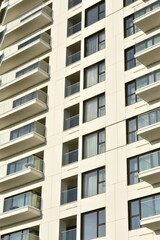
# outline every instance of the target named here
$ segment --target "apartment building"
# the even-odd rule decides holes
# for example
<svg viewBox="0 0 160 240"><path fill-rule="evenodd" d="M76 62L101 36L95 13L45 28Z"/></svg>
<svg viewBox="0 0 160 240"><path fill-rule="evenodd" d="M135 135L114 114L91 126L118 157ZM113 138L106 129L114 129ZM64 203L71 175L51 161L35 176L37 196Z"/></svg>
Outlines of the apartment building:
<svg viewBox="0 0 160 240"><path fill-rule="evenodd" d="M160 0L4 0L0 0L0 17L0 240L88 240L92 239L109 240L160 240L160 99Z"/></svg>

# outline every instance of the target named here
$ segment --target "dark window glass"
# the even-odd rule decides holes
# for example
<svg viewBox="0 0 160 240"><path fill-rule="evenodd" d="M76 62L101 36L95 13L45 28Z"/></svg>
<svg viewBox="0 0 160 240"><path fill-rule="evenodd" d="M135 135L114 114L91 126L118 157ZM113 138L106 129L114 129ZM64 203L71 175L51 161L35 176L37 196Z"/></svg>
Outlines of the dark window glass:
<svg viewBox="0 0 160 240"><path fill-rule="evenodd" d="M96 195L105 192L105 168L101 168L83 174L82 180L83 182L83 188L82 197L84 198Z"/></svg>
<svg viewBox="0 0 160 240"><path fill-rule="evenodd" d="M134 56L135 54L135 46L134 46L132 47L131 47L125 50L125 70L131 69L132 68L140 64L135 58Z"/></svg>
<svg viewBox="0 0 160 240"><path fill-rule="evenodd" d="M84 102L84 122L86 122L102 116L105 115L105 94L102 94L98 96L90 99Z"/></svg>
<svg viewBox="0 0 160 240"><path fill-rule="evenodd" d="M104 130L100 130L84 136L83 139L83 158L86 158L91 157L98 154L105 152L105 130L103 129Z"/></svg>
<svg viewBox="0 0 160 240"><path fill-rule="evenodd" d="M103 61L100 62L95 64L89 67L84 70L84 88L87 88L96 84L105 80L105 62Z"/></svg>
<svg viewBox="0 0 160 240"><path fill-rule="evenodd" d="M85 212L82 216L82 240L87 240L94 239L96 238L105 236L105 209L100 209L92 212L86 213Z"/></svg>
<svg viewBox="0 0 160 240"><path fill-rule="evenodd" d="M133 14L129 16L124 19L124 37L127 37L139 31L138 26L137 28L135 24L134 26L134 14Z"/></svg>
<svg viewBox="0 0 160 240"><path fill-rule="evenodd" d="M138 1L136 0L124 0L124 7L129 5L132 4L132 3Z"/></svg>
<svg viewBox="0 0 160 240"><path fill-rule="evenodd" d="M81 0L68 0L68 9L69 9L77 5L83 1Z"/></svg>
<svg viewBox="0 0 160 240"><path fill-rule="evenodd" d="M105 48L105 32L103 29L102 31L98 31L100 32L94 34L90 36L85 39L85 56L88 56L92 54Z"/></svg>
<svg viewBox="0 0 160 240"><path fill-rule="evenodd" d="M34 123L31 123L27 125L12 131L11 130L10 136L10 140L13 140L14 139L22 136L33 131L34 131L35 128L33 127L35 126Z"/></svg>
<svg viewBox="0 0 160 240"><path fill-rule="evenodd" d="M105 3L106 2L102 1L97 4L93 6L86 10L85 15L86 13L85 17L86 21L85 20L85 25L86 27L100 20L105 17Z"/></svg>
<svg viewBox="0 0 160 240"><path fill-rule="evenodd" d="M138 128L137 117L127 120L127 143L131 143L137 141L138 139L137 132Z"/></svg>

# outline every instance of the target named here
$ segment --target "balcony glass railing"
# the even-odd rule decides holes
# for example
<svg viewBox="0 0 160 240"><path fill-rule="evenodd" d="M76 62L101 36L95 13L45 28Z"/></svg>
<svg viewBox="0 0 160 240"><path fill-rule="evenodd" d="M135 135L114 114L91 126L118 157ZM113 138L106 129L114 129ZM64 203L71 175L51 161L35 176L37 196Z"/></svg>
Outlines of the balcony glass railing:
<svg viewBox="0 0 160 240"><path fill-rule="evenodd" d="M80 52L81 51L77 52L68 56L67 59L67 65L73 64L74 63L78 61L79 61L81 56Z"/></svg>
<svg viewBox="0 0 160 240"><path fill-rule="evenodd" d="M66 231L62 231L61 234L61 240L76 240L76 228L72 229Z"/></svg>
<svg viewBox="0 0 160 240"><path fill-rule="evenodd" d="M38 35L30 39L19 45L18 46L18 50L26 46L39 39L40 39L40 35Z"/></svg>
<svg viewBox="0 0 160 240"><path fill-rule="evenodd" d="M38 122L33 122L35 123L31 123L27 125L17 129L10 132L10 140L13 140L28 134L32 132L36 132L44 136L45 132L45 126L42 124Z"/></svg>
<svg viewBox="0 0 160 240"><path fill-rule="evenodd" d="M68 7L69 9L77 5L83 1L81 0L68 0Z"/></svg>
<svg viewBox="0 0 160 240"><path fill-rule="evenodd" d="M6 84L13 82L17 79L16 78L22 77L31 72L35 69L43 71L46 73L48 73L49 67L48 63L42 60L43 61L37 62L26 67L21 70L16 72L15 71L8 73L10 74L6 74L2 77L4 78L0 80L0 87L5 85Z"/></svg>
<svg viewBox="0 0 160 240"><path fill-rule="evenodd" d="M39 236L33 234L33 233L26 232L22 233L20 230L20 232L16 232L12 234L11 232L9 235L2 236L1 239L2 240L39 240Z"/></svg>
<svg viewBox="0 0 160 240"><path fill-rule="evenodd" d="M7 175L13 174L17 172L21 171L30 167L31 167L37 170L42 172L43 170L43 160L36 156L32 155L30 156L29 156L14 162L11 162L11 163L7 165Z"/></svg>
<svg viewBox="0 0 160 240"><path fill-rule="evenodd" d="M148 198L141 201L141 217L142 219L145 218L153 216L158 215L160 214L160 195L156 195L154 199L152 199Z"/></svg>
<svg viewBox="0 0 160 240"><path fill-rule="evenodd" d="M160 122L160 110L158 107L158 109L148 112L138 116L138 129L140 129L156 123L159 122Z"/></svg>
<svg viewBox="0 0 160 240"><path fill-rule="evenodd" d="M143 155L139 157L139 168L140 172L145 171L150 169L155 168L160 166L160 151L154 151L154 152L146 154Z"/></svg>
<svg viewBox="0 0 160 240"><path fill-rule="evenodd" d="M136 19L142 16L146 15L155 10L159 8L160 6L160 0L157 1L139 10L134 13L134 18Z"/></svg>
<svg viewBox="0 0 160 240"><path fill-rule="evenodd" d="M78 23L69 27L68 30L68 36L72 36L71 35L76 33L77 32L81 30L81 22Z"/></svg>
<svg viewBox="0 0 160 240"><path fill-rule="evenodd" d="M62 199L61 203L64 204L72 202L77 200L77 187L73 187L75 188L69 189L67 190L62 192Z"/></svg>
<svg viewBox="0 0 160 240"><path fill-rule="evenodd" d="M66 91L65 95L66 97L71 95L80 91L80 82L76 82L78 83L75 83L66 87Z"/></svg>
<svg viewBox="0 0 160 240"><path fill-rule="evenodd" d="M69 152L64 154L63 159L63 165L65 165L78 161L78 149L77 149L73 151L71 151Z"/></svg>
<svg viewBox="0 0 160 240"><path fill-rule="evenodd" d="M155 46L155 45L160 43L160 34L158 34L156 35L151 37L141 42L136 44L135 47L135 53L138 53L143 51L151 47Z"/></svg>
<svg viewBox="0 0 160 240"><path fill-rule="evenodd" d="M72 128L79 125L79 114L76 115L69 118L65 119L65 130Z"/></svg>
<svg viewBox="0 0 160 240"><path fill-rule="evenodd" d="M136 89L139 89L146 86L156 82L160 81L160 69L159 69L155 71L143 76L136 79Z"/></svg>
<svg viewBox="0 0 160 240"><path fill-rule="evenodd" d="M21 194L11 197L10 197L6 199L4 199L3 212L7 212L12 210L26 206L30 206L34 207L38 209L40 209L41 203L41 198L37 193L31 192L28 192Z"/></svg>
<svg viewBox="0 0 160 240"><path fill-rule="evenodd" d="M17 78L33 70L38 67L38 63L39 62L35 63L17 72L16 73L15 77Z"/></svg>
<svg viewBox="0 0 160 240"><path fill-rule="evenodd" d="M34 99L38 99L45 103L47 102L47 97L46 93L40 90L33 92L24 96L13 101L13 108L19 107L20 106Z"/></svg>

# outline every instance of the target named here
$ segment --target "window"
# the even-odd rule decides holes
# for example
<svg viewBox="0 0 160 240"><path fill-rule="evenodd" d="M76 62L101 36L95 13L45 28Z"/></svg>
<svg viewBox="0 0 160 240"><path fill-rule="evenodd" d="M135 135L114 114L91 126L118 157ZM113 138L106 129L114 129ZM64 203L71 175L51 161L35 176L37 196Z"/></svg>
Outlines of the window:
<svg viewBox="0 0 160 240"><path fill-rule="evenodd" d="M82 176L83 185L82 183L83 188L82 197L84 198L96 195L105 192L105 169L104 167L92 171L86 172L88 173L83 173L83 178Z"/></svg>
<svg viewBox="0 0 160 240"><path fill-rule="evenodd" d="M101 94L101 95L95 97L88 100L84 102L84 122L86 122L102 116L105 115L105 94Z"/></svg>
<svg viewBox="0 0 160 240"><path fill-rule="evenodd" d="M129 16L124 19L124 36L125 38L139 31L139 28L135 25L134 24L134 14L133 14Z"/></svg>
<svg viewBox="0 0 160 240"><path fill-rule="evenodd" d="M82 214L82 240L87 240L94 239L96 238L105 236L105 208L101 209L87 213Z"/></svg>
<svg viewBox="0 0 160 240"><path fill-rule="evenodd" d="M105 48L105 31L103 30L101 31L100 31L90 36L85 39L85 56L88 56L92 54Z"/></svg>
<svg viewBox="0 0 160 240"><path fill-rule="evenodd" d="M87 9L85 13L85 27L86 27L104 18L105 16L105 3L106 2L102 1L97 4Z"/></svg>
<svg viewBox="0 0 160 240"><path fill-rule="evenodd" d="M87 88L96 84L105 80L105 62L103 61L100 62L95 64L89 67L84 70L84 88Z"/></svg>
<svg viewBox="0 0 160 240"><path fill-rule="evenodd" d="M155 71L138 78L126 84L126 104L127 106L135 103L141 100L139 96L135 94L136 90L153 83L159 81L160 81L160 71L159 69Z"/></svg>
<svg viewBox="0 0 160 240"><path fill-rule="evenodd" d="M134 200L129 202L129 230L137 229L141 227L140 224L140 220L145 218L158 215L160 210L160 194L155 194L157 195L154 195L146 197L139 199Z"/></svg>
<svg viewBox="0 0 160 240"><path fill-rule="evenodd" d="M124 7L129 5L132 4L132 3L138 1L136 0L124 0Z"/></svg>
<svg viewBox="0 0 160 240"><path fill-rule="evenodd" d="M91 157L98 154L105 152L105 130L103 129L98 131L97 131L90 134L84 136L83 139L83 158L86 158Z"/></svg>
<svg viewBox="0 0 160 240"><path fill-rule="evenodd" d="M135 54L135 46L133 46L125 50L125 70L128 70L140 64L139 61L136 60L134 56Z"/></svg>
<svg viewBox="0 0 160 240"><path fill-rule="evenodd" d="M127 120L127 143L131 143L137 141L139 138L137 134L138 127L137 118L136 116L135 118L134 118Z"/></svg>
<svg viewBox="0 0 160 240"><path fill-rule="evenodd" d="M133 157L129 159L128 160L128 185L134 184L140 182L140 179L138 177L139 172L143 171L156 167L160 166L160 150L156 150L156 151L151 152L137 156Z"/></svg>

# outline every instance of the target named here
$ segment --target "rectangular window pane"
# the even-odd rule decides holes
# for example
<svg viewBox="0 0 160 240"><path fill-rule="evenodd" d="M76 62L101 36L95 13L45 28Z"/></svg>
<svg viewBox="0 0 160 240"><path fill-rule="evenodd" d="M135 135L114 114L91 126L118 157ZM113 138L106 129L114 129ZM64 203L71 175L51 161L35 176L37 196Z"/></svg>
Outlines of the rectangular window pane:
<svg viewBox="0 0 160 240"><path fill-rule="evenodd" d="M97 237L97 212L91 212L93 213L84 214L83 217L83 240L88 240L93 239Z"/></svg>
<svg viewBox="0 0 160 240"><path fill-rule="evenodd" d="M90 157L96 155L97 153L97 133L94 133L90 134L84 137L84 158Z"/></svg>
<svg viewBox="0 0 160 240"><path fill-rule="evenodd" d="M84 197L89 197L97 194L97 171L95 171L85 174L83 179L84 183L83 188L84 186L83 193L84 193Z"/></svg>

